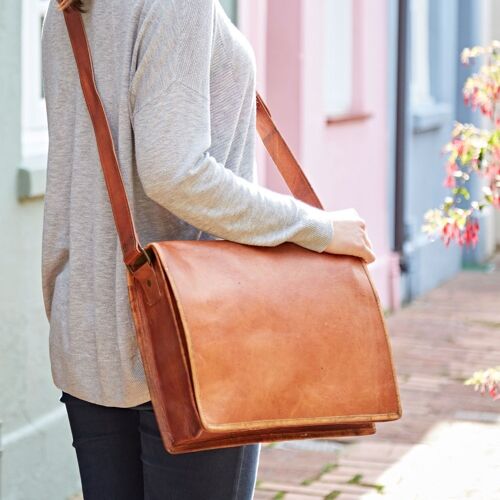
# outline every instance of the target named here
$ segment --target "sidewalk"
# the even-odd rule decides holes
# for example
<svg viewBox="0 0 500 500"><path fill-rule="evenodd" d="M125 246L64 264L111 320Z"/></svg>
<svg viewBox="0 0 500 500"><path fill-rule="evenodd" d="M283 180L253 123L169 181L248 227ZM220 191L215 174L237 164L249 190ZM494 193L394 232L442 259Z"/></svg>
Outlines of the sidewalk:
<svg viewBox="0 0 500 500"><path fill-rule="evenodd" d="M377 431L375 435L320 441L291 441L262 447L255 500L372 499L409 500L500 500L500 402L474 391L473 386L464 386L463 382L476 370L500 365L500 256L498 252L491 266L483 270L465 270L450 281L426 294L387 318L389 333L400 390L403 415L401 420L376 424Z"/></svg>

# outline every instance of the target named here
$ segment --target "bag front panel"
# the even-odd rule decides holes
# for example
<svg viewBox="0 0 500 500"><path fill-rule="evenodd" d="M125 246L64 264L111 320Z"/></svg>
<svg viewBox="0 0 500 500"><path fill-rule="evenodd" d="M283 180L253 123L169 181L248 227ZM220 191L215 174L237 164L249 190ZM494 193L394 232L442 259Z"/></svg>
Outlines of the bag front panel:
<svg viewBox="0 0 500 500"><path fill-rule="evenodd" d="M292 424L322 424L392 420L400 417L401 410L388 339L378 299L360 259L351 256L319 254L289 243L274 247L257 247L220 240L203 242L173 241L154 244L170 281L183 326L191 367L195 396L203 427L212 431L238 429L261 429Z"/></svg>

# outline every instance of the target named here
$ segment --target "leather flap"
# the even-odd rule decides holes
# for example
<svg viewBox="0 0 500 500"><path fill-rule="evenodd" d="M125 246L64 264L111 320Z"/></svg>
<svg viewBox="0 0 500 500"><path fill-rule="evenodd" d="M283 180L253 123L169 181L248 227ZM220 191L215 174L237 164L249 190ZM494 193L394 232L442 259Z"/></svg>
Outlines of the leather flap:
<svg viewBox="0 0 500 500"><path fill-rule="evenodd" d="M174 292L186 340L197 407L203 424L209 430L264 428L293 422L302 424L383 421L401 418L401 408L387 332L378 297L363 261L357 257L313 252L292 243L271 247L243 245L223 240L171 241L151 244L159 258Z"/></svg>

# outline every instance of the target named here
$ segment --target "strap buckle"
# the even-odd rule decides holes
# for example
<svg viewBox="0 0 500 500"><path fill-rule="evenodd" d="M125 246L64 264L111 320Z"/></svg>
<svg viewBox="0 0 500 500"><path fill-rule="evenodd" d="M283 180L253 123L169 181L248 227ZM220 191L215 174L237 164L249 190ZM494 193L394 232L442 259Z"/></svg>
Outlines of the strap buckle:
<svg viewBox="0 0 500 500"><path fill-rule="evenodd" d="M127 269L133 274L134 273L143 265L147 263L150 265L152 264L151 259L149 255L145 249L141 247L140 252L141 250L141 253L135 260L132 264L126 264Z"/></svg>

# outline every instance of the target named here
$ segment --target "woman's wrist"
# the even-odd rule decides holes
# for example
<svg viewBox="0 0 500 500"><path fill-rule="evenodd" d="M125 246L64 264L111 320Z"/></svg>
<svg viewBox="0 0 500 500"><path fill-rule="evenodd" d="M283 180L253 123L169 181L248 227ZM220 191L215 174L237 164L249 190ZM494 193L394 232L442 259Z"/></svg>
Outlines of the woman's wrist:
<svg viewBox="0 0 500 500"><path fill-rule="evenodd" d="M299 232L293 240L293 242L313 251L320 253L324 252L329 246L333 238L334 230L331 216L327 211L317 208L298 200L299 206L304 212L304 226L302 231Z"/></svg>

